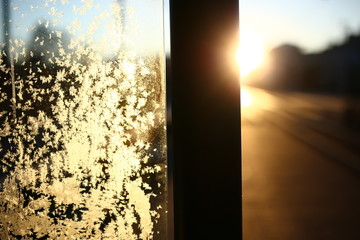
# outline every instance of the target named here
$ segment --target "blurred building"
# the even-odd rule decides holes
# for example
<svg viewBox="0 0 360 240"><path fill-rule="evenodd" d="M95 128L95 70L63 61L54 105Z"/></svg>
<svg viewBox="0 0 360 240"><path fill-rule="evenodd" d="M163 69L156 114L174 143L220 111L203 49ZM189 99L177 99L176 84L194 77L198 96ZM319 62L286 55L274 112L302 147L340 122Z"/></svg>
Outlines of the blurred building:
<svg viewBox="0 0 360 240"><path fill-rule="evenodd" d="M304 79L308 88L312 89L351 95L358 95L360 92L360 35L351 35L342 44L330 47L324 51L318 54L308 55L307 58L307 67L305 76L309 79Z"/></svg>
<svg viewBox="0 0 360 240"><path fill-rule="evenodd" d="M303 77L304 67L304 56L299 48L293 45L288 44L284 44L272 50L270 53L268 65L265 70L263 75L264 79L268 83L270 87L284 89L299 89Z"/></svg>
<svg viewBox="0 0 360 240"><path fill-rule="evenodd" d="M289 44L282 45L274 49L270 52L267 66L252 74L254 82L258 86L266 88L286 90L295 90L319 92L326 92L356 96L360 96L360 34L348 36L343 43L337 45L333 45L321 52L313 54L303 54L300 48Z"/></svg>

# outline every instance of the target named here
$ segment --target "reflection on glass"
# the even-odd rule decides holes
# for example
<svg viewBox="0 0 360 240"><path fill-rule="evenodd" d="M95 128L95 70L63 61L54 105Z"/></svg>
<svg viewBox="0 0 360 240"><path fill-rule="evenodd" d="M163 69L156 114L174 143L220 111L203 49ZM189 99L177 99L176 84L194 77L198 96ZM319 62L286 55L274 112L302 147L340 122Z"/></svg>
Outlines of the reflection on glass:
<svg viewBox="0 0 360 240"><path fill-rule="evenodd" d="M166 239L166 166L164 86L162 28L162 2L158 0L125 1L97 0L88 1L48 0L39 1L8 0L2 2L3 18L0 51L0 199L0 239Z"/></svg>

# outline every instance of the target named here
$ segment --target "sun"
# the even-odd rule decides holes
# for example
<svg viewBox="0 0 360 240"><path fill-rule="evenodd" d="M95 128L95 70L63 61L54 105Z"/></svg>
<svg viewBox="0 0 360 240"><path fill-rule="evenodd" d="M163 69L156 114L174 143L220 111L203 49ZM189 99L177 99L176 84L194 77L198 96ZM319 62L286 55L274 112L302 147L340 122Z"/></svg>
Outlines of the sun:
<svg viewBox="0 0 360 240"><path fill-rule="evenodd" d="M240 31L240 42L237 54L237 60L240 70L240 76L243 77L247 76L250 73L262 64L264 60L264 45L263 41L261 37L255 33L246 29L242 28Z"/></svg>

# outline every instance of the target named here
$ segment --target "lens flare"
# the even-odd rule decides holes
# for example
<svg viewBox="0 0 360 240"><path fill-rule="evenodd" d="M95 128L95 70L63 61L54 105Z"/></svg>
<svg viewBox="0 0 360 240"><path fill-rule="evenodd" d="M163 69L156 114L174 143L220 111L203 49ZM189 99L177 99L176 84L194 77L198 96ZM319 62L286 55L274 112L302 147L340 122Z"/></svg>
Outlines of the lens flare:
<svg viewBox="0 0 360 240"><path fill-rule="evenodd" d="M241 107L244 108L250 107L253 103L253 99L249 91L243 88L241 90Z"/></svg>
<svg viewBox="0 0 360 240"><path fill-rule="evenodd" d="M237 59L240 70L240 77L244 77L261 65L264 59L264 44L261 37L255 33L246 29L240 29L240 43L237 56Z"/></svg>

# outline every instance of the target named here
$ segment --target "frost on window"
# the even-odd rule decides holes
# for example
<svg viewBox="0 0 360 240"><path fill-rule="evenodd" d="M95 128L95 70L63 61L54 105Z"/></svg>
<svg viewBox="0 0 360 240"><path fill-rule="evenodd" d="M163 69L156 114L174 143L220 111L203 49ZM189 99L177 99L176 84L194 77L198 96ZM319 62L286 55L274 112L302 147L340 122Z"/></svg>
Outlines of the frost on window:
<svg viewBox="0 0 360 240"><path fill-rule="evenodd" d="M0 74L0 239L166 239L166 166L164 86L162 27L162 1L156 0L3 0L1 5Z"/></svg>

